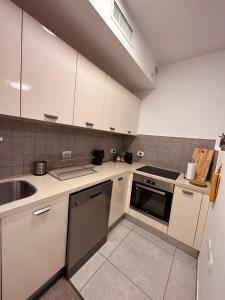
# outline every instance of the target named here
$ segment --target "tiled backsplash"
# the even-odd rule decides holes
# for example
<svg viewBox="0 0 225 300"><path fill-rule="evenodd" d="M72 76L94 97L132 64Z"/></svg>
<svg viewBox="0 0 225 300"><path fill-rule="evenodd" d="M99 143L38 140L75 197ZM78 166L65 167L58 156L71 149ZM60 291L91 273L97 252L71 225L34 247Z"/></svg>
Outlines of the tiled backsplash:
<svg viewBox="0 0 225 300"><path fill-rule="evenodd" d="M71 126L63 126L55 125L0 117L0 134L3 138L3 142L0 145L0 178L18 175L28 174L32 173L32 164L34 160L46 160L48 164L48 168L81 164L90 163L92 158L92 150L96 148L105 150L105 161L111 160L110 148L115 148L120 152L121 150L130 151L134 154L134 161L136 158L135 154L137 150L141 150L145 153L144 157L138 160L143 163L173 170L184 172L188 162L191 158L194 147L199 147L214 148L215 140L183 138L144 135L140 135L136 137L126 136L104 132L76 128ZM62 158L62 150L72 150L72 158L64 160Z"/></svg>
<svg viewBox="0 0 225 300"><path fill-rule="evenodd" d="M187 166L187 162L191 159L194 148L197 147L214 148L215 140L207 139L186 138L170 137L159 136L145 135L140 135L135 138L131 137L125 138L123 144L123 148L126 149L134 154L139 150L144 151L144 157L138 160L140 162L151 165L159 167L166 168L180 172L184 172Z"/></svg>
<svg viewBox="0 0 225 300"><path fill-rule="evenodd" d="M105 150L105 161L112 159L112 154L110 154L110 148L116 148L119 152L122 147L122 135L83 129L73 127L48 124L43 124L36 122L30 122L22 120L12 119L0 117L0 134L3 138L3 141L0 145L0 178L12 176L32 173L32 164L34 160L46 160L49 168L60 166L86 163L90 163L92 158L92 150L96 148ZM62 150L72 150L72 159L62 160Z"/></svg>

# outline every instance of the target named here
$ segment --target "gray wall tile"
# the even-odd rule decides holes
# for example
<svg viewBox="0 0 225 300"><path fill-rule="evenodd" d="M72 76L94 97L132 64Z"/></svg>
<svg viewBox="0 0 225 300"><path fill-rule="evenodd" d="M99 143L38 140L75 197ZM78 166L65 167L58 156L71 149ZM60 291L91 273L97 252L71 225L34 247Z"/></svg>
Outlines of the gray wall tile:
<svg viewBox="0 0 225 300"><path fill-rule="evenodd" d="M185 172L188 161L191 159L194 148L197 147L214 148L215 140L205 139L182 138L174 137L155 136L149 135L140 135L136 137L124 137L123 142L123 147L124 151L131 151L136 159L136 152L140 150L145 152L145 156L137 161L147 164L164 168L166 168L180 172Z"/></svg>
<svg viewBox="0 0 225 300"><path fill-rule="evenodd" d="M57 125L53 124L43 124L39 122L16 119L12 119L4 117L0 117L0 136L3 136L4 140L0 145L0 178L8 177L12 175L19 175L32 173L33 165L33 160L46 160L48 164L49 169L57 167L67 166L90 163L92 159L92 150L95 148L105 150L105 161L111 160L113 156L110 152L110 148L116 148L118 152L125 151L130 151L134 153L134 160L137 150L141 150L145 152L145 156L138 161L151 165L170 169L182 172L185 170L187 163L191 158L194 147L202 147L213 148L215 140L168 137L147 135L139 135L135 137L78 128L70 126ZM71 159L63 160L60 153L65 150L73 151Z"/></svg>
<svg viewBox="0 0 225 300"><path fill-rule="evenodd" d="M22 120L20 119L13 119L5 117L0 117L0 136L3 136L4 140L0 145L0 178L32 173L34 160L46 160L48 165L48 169L59 167L90 163L92 159L92 150L96 148L105 150L105 161L111 160L113 155L109 153L111 148L115 148L120 152L122 149L123 136L121 135L76 128L71 126L67 126L51 124L43 124L39 122ZM64 161L61 156L61 151L68 150L72 151L72 158Z"/></svg>

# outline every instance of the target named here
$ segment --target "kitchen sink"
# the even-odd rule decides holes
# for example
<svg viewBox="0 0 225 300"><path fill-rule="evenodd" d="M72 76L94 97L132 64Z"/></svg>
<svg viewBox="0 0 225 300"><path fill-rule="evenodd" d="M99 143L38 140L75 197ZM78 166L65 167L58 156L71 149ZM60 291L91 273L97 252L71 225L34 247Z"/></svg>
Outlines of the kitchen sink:
<svg viewBox="0 0 225 300"><path fill-rule="evenodd" d="M1 182L0 185L0 205L1 205L14 201L28 197L32 195L37 191L35 187L26 181L18 180L10 180L12 181Z"/></svg>

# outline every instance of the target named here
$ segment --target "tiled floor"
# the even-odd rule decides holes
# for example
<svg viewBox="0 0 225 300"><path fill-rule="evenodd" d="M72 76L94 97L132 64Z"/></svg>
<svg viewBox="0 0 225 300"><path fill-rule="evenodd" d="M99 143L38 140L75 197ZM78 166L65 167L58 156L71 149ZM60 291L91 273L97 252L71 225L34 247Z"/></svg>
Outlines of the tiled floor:
<svg viewBox="0 0 225 300"><path fill-rule="evenodd" d="M123 219L109 234L107 243L71 278L71 281L84 298L86 300L143 300L151 299L158 300L162 299L167 300L194 300L196 292L196 259L176 248L145 230L137 226L125 219Z"/></svg>

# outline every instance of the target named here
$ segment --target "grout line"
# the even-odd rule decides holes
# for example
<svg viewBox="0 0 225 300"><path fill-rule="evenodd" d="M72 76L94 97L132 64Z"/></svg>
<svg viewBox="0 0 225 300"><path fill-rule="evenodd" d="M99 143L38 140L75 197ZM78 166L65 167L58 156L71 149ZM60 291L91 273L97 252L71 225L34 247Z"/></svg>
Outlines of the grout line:
<svg viewBox="0 0 225 300"><path fill-rule="evenodd" d="M170 244L162 239L158 237L158 238L166 243L167 243L175 248L174 252L173 253L164 248L152 241L151 241L139 233L135 231L132 229L134 233L135 233L147 241L158 247L163 250L172 255L175 255L176 247ZM146 231L147 233L148 231L137 225L134 225ZM150 232L148 232L155 236L157 237L157 236Z"/></svg>
<svg viewBox="0 0 225 300"><path fill-rule="evenodd" d="M170 270L166 285L164 293L163 300L165 299L166 293L168 286L169 280L171 275L172 269L174 263L176 251L177 248L175 248L174 256L173 259Z"/></svg>
<svg viewBox="0 0 225 300"><path fill-rule="evenodd" d="M99 252L95 252L98 253L106 260L101 265L93 274L88 280L85 284L80 290L79 292L81 292L83 289L91 279L97 272L105 263L105 262L109 260L102 254L98 251ZM129 231L126 235L121 241L118 245L112 252L109 256L110 257L114 251L118 248L120 244L124 241L131 231L130 229ZM126 228L128 229L127 226Z"/></svg>
<svg viewBox="0 0 225 300"><path fill-rule="evenodd" d="M79 291L80 294L81 292L88 283L94 276L98 271L105 263L107 260L105 257L103 257L105 260L97 269L93 274L87 281L84 285ZM95 252L98 253L100 252Z"/></svg>
<svg viewBox="0 0 225 300"><path fill-rule="evenodd" d="M127 227L125 228L129 230L127 234L125 236L119 243L116 247L110 254L108 257L104 257L108 260L108 258L112 256L112 255L119 247L122 243L128 236L131 232L132 230L133 229L128 229ZM125 227L122 225L121 225L121 226Z"/></svg>
<svg viewBox="0 0 225 300"><path fill-rule="evenodd" d="M110 261L107 259L108 262L113 266L125 277L133 284L142 292L150 299L152 300L154 299L150 296L140 287L134 282L124 273L115 265Z"/></svg>

